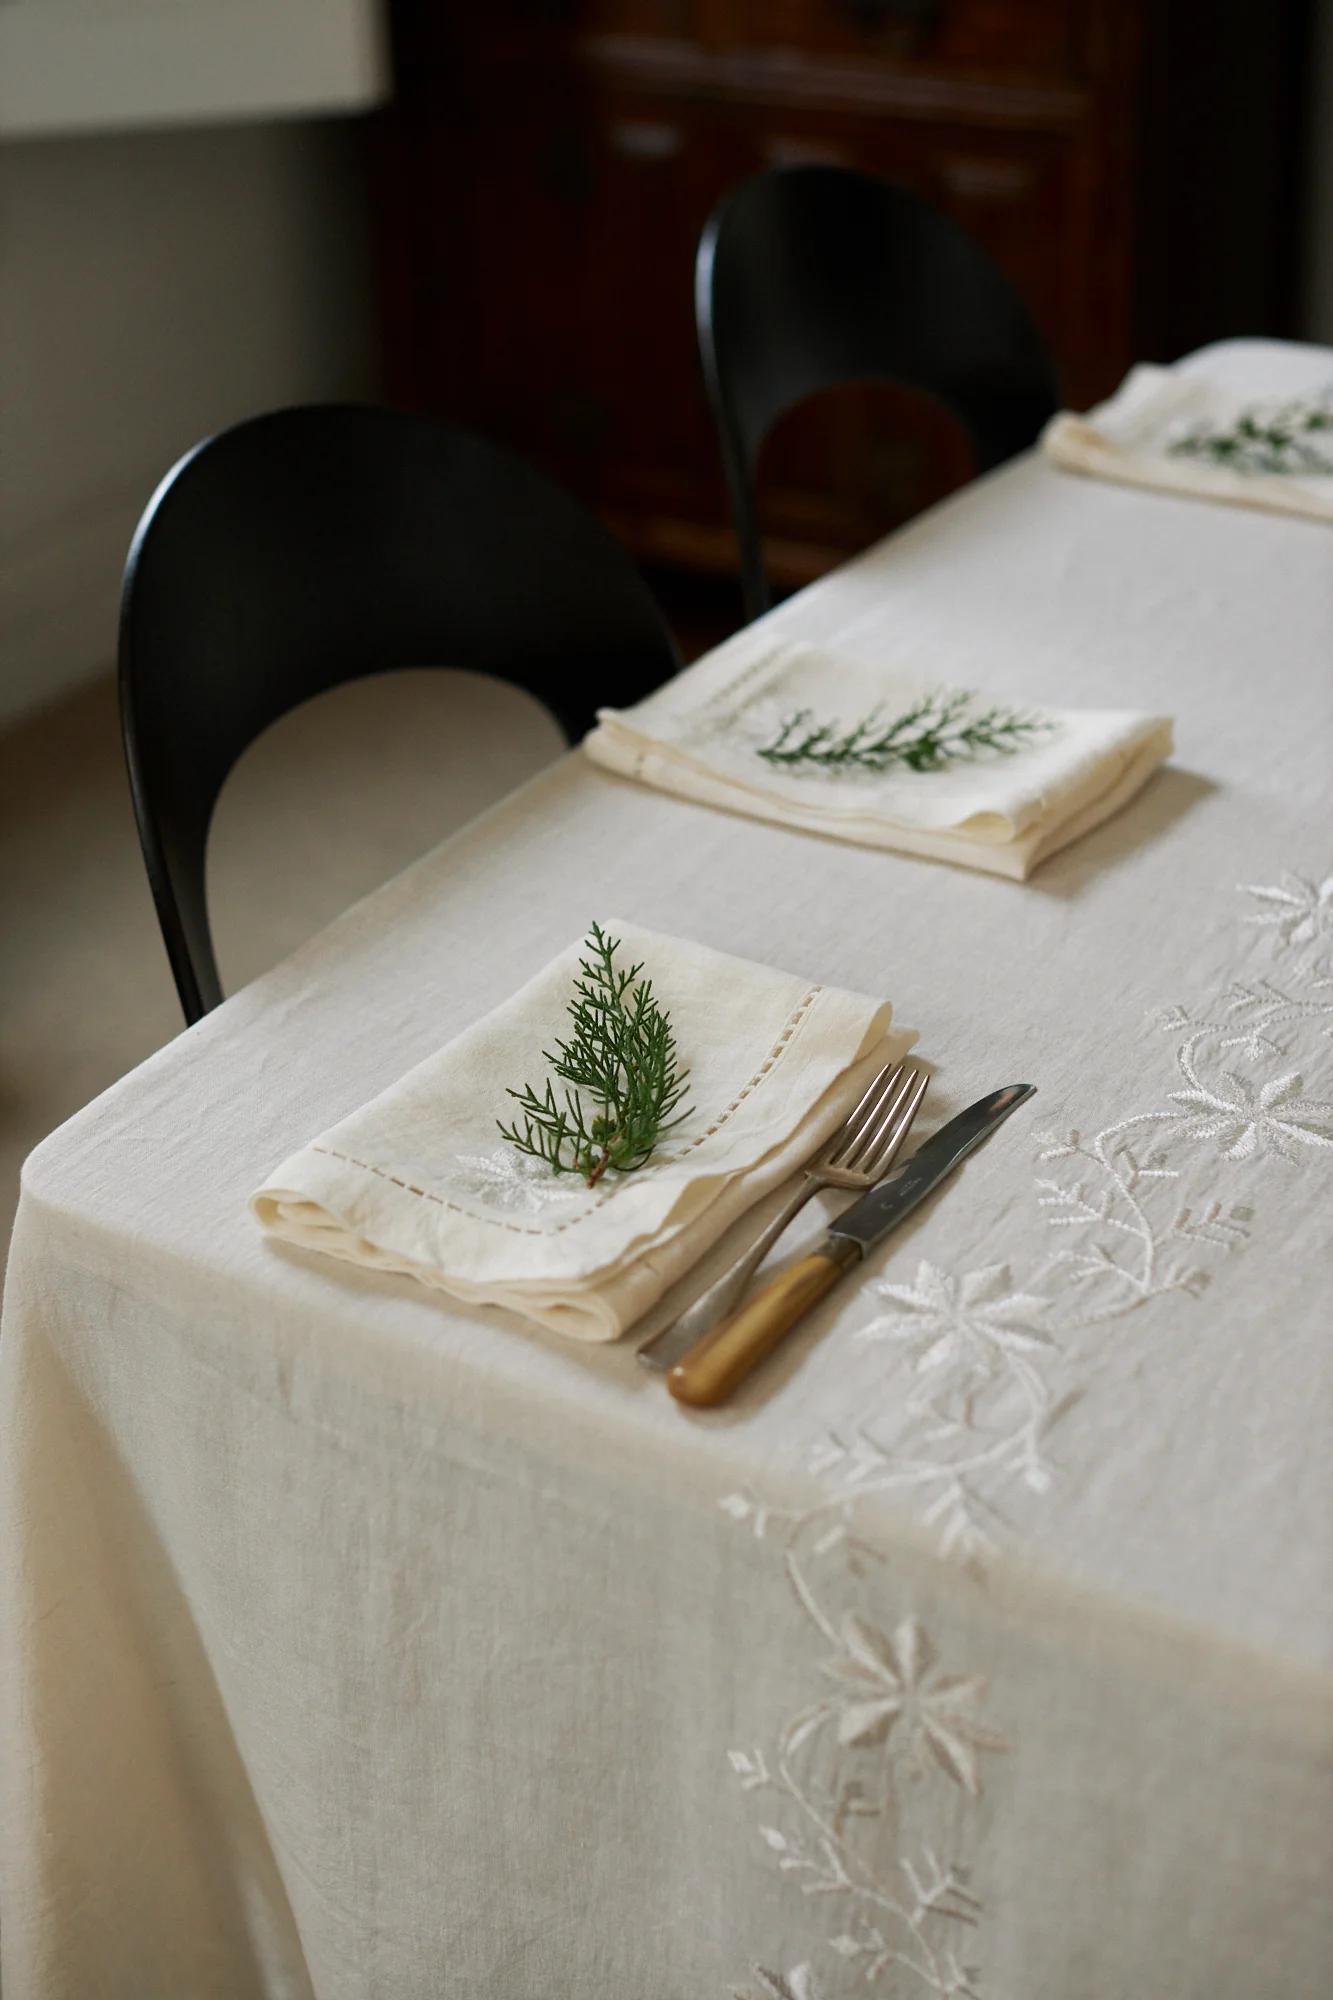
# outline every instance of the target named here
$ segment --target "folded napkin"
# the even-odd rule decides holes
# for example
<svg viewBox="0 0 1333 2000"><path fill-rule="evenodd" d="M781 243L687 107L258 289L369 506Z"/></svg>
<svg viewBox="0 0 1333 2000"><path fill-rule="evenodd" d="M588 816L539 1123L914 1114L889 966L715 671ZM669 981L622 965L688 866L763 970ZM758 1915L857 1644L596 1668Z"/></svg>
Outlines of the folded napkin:
<svg viewBox="0 0 1333 2000"><path fill-rule="evenodd" d="M1270 344L1279 364L1264 382L1263 367L1227 346L1214 352L1208 350L1180 367L1137 366L1111 399L1082 416L1062 412L1050 421L1041 440L1044 455L1066 469L1148 488L1333 520L1333 356L1296 350L1301 365L1293 372L1289 349Z"/></svg>
<svg viewBox="0 0 1333 2000"><path fill-rule="evenodd" d="M604 710L583 748L597 764L670 792L762 819L848 841L951 861L1023 880L1039 862L1110 815L1135 793L1172 747L1169 720L1130 712L1013 708L1040 726L1009 754L983 750L929 771L892 763L882 770L774 764L759 753L775 744L787 719L802 715L845 731L872 712L889 723L921 701L923 685L885 667L768 635L759 626L743 633L692 670L627 711ZM965 722L996 706L994 697L977 695L959 720Z"/></svg>
<svg viewBox="0 0 1333 2000"><path fill-rule="evenodd" d="M251 1199L262 1227L285 1241L377 1270L406 1274L462 1300L502 1305L549 1328L586 1340L613 1340L648 1309L752 1203L791 1174L837 1127L880 1064L910 1047L913 1035L890 1036L889 1005L630 925L610 924L620 966L640 961L674 1030L680 1065L689 1071L687 1115L640 1169L606 1176L591 1191L576 1173L556 1174L502 1140L495 1121L514 1115L506 1084L542 1086L548 1069L542 1052L563 1036L583 943L571 945L514 996L363 1107L284 1161Z"/></svg>

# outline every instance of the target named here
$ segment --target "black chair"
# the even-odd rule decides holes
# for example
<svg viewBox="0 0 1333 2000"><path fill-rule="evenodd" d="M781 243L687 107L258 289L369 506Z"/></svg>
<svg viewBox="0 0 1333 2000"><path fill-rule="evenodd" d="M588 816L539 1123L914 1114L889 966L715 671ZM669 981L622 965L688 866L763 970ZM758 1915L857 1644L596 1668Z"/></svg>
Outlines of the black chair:
<svg viewBox="0 0 1333 2000"><path fill-rule="evenodd" d="M965 232L910 191L833 165L780 167L747 181L723 200L704 229L696 261L696 318L706 384L718 428L740 546L747 616L756 617L772 603L756 516L754 473L763 440L779 418L817 391L856 379L887 379L929 392L948 408L969 434L979 470L986 470L1030 445L1058 403L1053 366L1017 292L988 256Z"/></svg>
<svg viewBox="0 0 1333 2000"><path fill-rule="evenodd" d="M138 526L126 565L120 627L120 711L134 807L154 900L187 1024L222 1000L206 905L205 854L209 823L224 780L241 753L269 724L311 696L377 670L442 665L496 674L539 697L572 739L589 727L598 701L635 702L678 669L679 655L654 599L621 547L569 497L497 444L433 421L379 409L346 406L281 410L243 423L195 447L163 480Z"/></svg>

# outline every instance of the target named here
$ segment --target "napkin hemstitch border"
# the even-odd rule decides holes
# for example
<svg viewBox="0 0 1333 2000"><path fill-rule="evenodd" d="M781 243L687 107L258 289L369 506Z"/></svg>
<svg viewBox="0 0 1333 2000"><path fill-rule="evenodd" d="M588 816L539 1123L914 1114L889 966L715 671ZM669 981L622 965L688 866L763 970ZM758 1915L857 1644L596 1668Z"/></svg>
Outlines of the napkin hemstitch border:
<svg viewBox="0 0 1333 2000"><path fill-rule="evenodd" d="M399 1188L463 1216L506 1231L547 1239L573 1228L604 1207L629 1184L627 1175L578 1213L546 1229L523 1225L465 1206L431 1190L409 1183L385 1169L327 1146L312 1142L307 1150L353 1166L385 1180ZM818 984L808 989L793 1010L761 1064L729 1104L706 1129L688 1143L681 1158L715 1135L777 1065L824 987Z"/></svg>
<svg viewBox="0 0 1333 2000"><path fill-rule="evenodd" d="M745 685L778 664L778 656L783 650L810 643L805 641L773 639L759 655L742 666L721 686L704 695L696 704L682 706L678 712L683 720L707 715L713 709L728 704ZM599 723L607 719L618 721L635 711L606 708L598 711L597 719Z"/></svg>

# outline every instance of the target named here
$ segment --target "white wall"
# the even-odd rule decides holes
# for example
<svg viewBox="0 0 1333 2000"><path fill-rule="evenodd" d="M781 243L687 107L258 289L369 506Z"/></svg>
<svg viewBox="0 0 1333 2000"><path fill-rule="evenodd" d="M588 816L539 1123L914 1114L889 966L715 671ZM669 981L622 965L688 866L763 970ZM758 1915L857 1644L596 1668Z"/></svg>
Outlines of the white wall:
<svg viewBox="0 0 1333 2000"><path fill-rule="evenodd" d="M0 146L0 721L33 707L112 664L120 569L137 517L161 474L198 438L247 414L285 402L375 395L375 319L363 127L350 119L27 140Z"/></svg>
<svg viewBox="0 0 1333 2000"><path fill-rule="evenodd" d="M195 119L338 110L376 102L387 84L387 34L382 0L0 0L0 132L42 134L191 121Z"/></svg>

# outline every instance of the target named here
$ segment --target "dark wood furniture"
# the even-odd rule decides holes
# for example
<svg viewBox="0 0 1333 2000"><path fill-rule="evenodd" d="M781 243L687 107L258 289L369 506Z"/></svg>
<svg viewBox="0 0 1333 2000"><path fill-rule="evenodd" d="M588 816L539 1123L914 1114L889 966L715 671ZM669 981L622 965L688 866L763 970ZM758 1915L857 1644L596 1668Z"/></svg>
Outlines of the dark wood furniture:
<svg viewBox="0 0 1333 2000"><path fill-rule="evenodd" d="M1166 358L1228 333L1286 331L1303 10L1296 0L492 0L478 6L394 0L398 90L381 201L391 393L395 399L457 417L517 444L598 510L645 559L734 571L738 557L694 344L691 273L699 231L722 193L767 164L823 160L861 168L915 189L971 231L1016 283L1056 360L1066 401L1079 407L1109 392L1135 358ZM969 476L967 443L942 412L895 389L852 387L785 419L765 455L763 515L771 570L783 581L803 580Z"/></svg>

